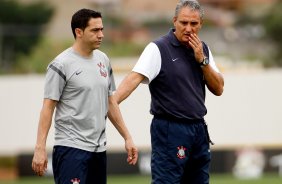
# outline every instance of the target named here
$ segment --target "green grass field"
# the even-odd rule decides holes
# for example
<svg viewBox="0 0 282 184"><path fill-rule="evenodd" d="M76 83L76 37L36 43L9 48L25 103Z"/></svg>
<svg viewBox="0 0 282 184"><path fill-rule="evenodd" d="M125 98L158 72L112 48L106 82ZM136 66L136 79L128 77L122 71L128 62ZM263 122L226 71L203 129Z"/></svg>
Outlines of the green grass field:
<svg viewBox="0 0 282 184"><path fill-rule="evenodd" d="M230 175L212 174L210 184L281 184L282 182L282 177L279 177L278 174L265 174L261 179L249 180L239 180ZM131 183L138 184L149 184L150 182L150 177L148 176L136 175L128 175L126 176L108 176L108 184L133 184ZM54 183L52 179L53 178L42 178L36 177L34 178L25 178L13 181L1 181L0 179L0 184L52 184Z"/></svg>

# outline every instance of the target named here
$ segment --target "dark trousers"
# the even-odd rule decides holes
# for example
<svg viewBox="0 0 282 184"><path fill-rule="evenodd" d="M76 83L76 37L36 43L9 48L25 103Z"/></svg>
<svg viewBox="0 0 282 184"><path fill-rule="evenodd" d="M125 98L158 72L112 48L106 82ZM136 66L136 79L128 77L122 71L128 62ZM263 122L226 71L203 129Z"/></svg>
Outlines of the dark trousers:
<svg viewBox="0 0 282 184"><path fill-rule="evenodd" d="M71 184L75 183L84 184L107 184L106 177L106 170L107 161L106 152L90 152L74 148L61 146L54 146L53 151L53 156L52 161L55 184Z"/></svg>
<svg viewBox="0 0 282 184"><path fill-rule="evenodd" d="M193 122L179 122L155 117L152 121L151 128L151 137L152 153L151 162L152 184L209 184L209 168L211 156L209 145L209 139L207 129L204 120L201 120Z"/></svg>

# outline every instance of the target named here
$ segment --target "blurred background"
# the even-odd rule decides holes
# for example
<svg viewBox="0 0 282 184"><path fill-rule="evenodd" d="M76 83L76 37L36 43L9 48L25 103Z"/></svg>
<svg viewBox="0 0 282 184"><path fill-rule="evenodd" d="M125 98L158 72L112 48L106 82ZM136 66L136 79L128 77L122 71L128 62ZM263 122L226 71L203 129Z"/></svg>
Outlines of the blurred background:
<svg viewBox="0 0 282 184"><path fill-rule="evenodd" d="M43 98L44 76L48 64L54 57L65 49L71 46L73 39L70 26L71 17L78 9L89 8L102 12L105 37L101 48L110 58L113 67L117 86L131 70L145 46L151 41L168 32L173 25L172 20L177 0L53 0L0 0L0 175L0 179L13 179L23 176L33 176L30 165L36 138L37 126ZM221 97L215 97L208 92L206 102L208 112L206 119L209 126L210 135L215 144L212 148L213 159L211 169L211 173L230 173L239 178L257 178L268 172L282 175L282 100L282 69L282 2L278 0L199 0L205 10L204 25L200 33L200 38L208 44L218 66L225 78L225 91ZM116 174L137 173L150 174L150 138L149 129L152 116L149 114L150 96L146 85L142 85L120 106L123 116L140 151L139 164L133 168L126 165L125 161L124 142L109 121L107 125L108 149L109 160L109 173ZM53 126L49 133L47 145L50 152L53 144Z"/></svg>

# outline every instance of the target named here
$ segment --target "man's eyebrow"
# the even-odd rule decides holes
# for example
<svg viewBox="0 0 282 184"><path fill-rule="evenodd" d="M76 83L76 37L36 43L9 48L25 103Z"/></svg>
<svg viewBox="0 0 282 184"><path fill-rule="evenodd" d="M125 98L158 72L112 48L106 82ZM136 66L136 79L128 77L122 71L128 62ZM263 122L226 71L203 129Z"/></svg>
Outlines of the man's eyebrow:
<svg viewBox="0 0 282 184"><path fill-rule="evenodd" d="M103 30L105 28L103 27L97 27L95 28L90 29L92 30Z"/></svg>

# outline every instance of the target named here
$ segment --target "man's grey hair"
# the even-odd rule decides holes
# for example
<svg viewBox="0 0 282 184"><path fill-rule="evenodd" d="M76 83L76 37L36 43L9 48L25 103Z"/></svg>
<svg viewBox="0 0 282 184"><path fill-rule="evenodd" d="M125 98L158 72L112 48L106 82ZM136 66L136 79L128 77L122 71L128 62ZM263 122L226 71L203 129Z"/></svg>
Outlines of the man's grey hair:
<svg viewBox="0 0 282 184"><path fill-rule="evenodd" d="M201 6L198 2L197 0L180 0L176 6L175 13L175 17L177 17L178 16L181 9L185 7L188 7L195 11L198 11L200 15L200 18L203 19L204 15L204 11Z"/></svg>

